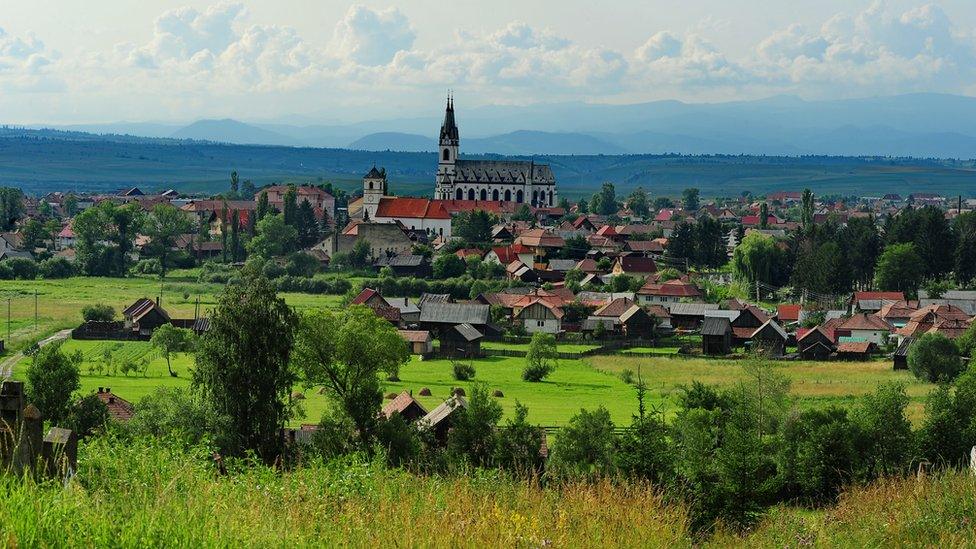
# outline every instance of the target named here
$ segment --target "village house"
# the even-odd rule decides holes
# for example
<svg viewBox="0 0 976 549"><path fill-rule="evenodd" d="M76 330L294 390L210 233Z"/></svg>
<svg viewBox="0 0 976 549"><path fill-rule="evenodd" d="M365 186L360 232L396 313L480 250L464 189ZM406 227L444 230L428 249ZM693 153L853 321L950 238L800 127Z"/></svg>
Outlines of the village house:
<svg viewBox="0 0 976 549"><path fill-rule="evenodd" d="M901 292L866 291L862 292L855 292L852 296L849 306L849 312L853 314L854 312L873 313L878 313L885 304L894 302L905 301L905 295Z"/></svg>
<svg viewBox="0 0 976 549"><path fill-rule="evenodd" d="M696 303L673 303L668 308L671 319L671 324L675 330L686 331L695 331L700 329L702 323L706 316L706 311L716 310L719 308L719 304Z"/></svg>
<svg viewBox="0 0 976 549"><path fill-rule="evenodd" d="M625 275L647 279L657 272L656 262L652 258L639 255L627 255L618 257L614 263L611 273L615 276Z"/></svg>
<svg viewBox="0 0 976 549"><path fill-rule="evenodd" d="M797 333L797 348L800 355L804 360L827 360L834 351L834 347L832 337L819 327L815 327L811 329L800 329Z"/></svg>
<svg viewBox="0 0 976 549"><path fill-rule="evenodd" d="M665 305L698 299L702 296L701 292L696 285L688 281L679 279L673 279L663 283L649 282L645 283L637 292L637 298L641 304L661 304Z"/></svg>
<svg viewBox="0 0 976 549"><path fill-rule="evenodd" d="M447 400L433 409L418 422L422 429L431 431L435 440L442 444L446 443L448 433L452 424L453 418L458 410L468 408L468 404L464 397L457 395L453 395Z"/></svg>
<svg viewBox="0 0 976 549"><path fill-rule="evenodd" d="M392 418L394 414L398 414L408 423L413 423L427 416L428 412L412 395L409 391L403 391L383 407L381 414L388 419Z"/></svg>
<svg viewBox="0 0 976 549"><path fill-rule="evenodd" d="M514 315L516 321L521 323L526 332L530 334L538 333L559 334L562 328L561 323L564 315L563 310L544 298L526 296L517 306Z"/></svg>
<svg viewBox="0 0 976 549"><path fill-rule="evenodd" d="M863 312L855 314L841 323L834 331L836 341L843 342L845 337L855 341L868 341L880 346L886 345L889 334L894 330L892 326L877 316Z"/></svg>
<svg viewBox="0 0 976 549"><path fill-rule="evenodd" d="M784 355L788 334L774 320L770 319L753 333L751 338L752 350L770 357L778 357Z"/></svg>
<svg viewBox="0 0 976 549"><path fill-rule="evenodd" d="M369 243L371 257L376 258L393 255L409 254L416 242L410 237L409 233L401 223L389 223L369 222L353 220L342 231L335 235L330 251L330 255L336 252L350 252L358 241L363 240Z"/></svg>
<svg viewBox="0 0 976 549"><path fill-rule="evenodd" d="M398 334L404 339L408 346L411 354L425 356L433 353L433 340L430 332L425 330L398 330Z"/></svg>

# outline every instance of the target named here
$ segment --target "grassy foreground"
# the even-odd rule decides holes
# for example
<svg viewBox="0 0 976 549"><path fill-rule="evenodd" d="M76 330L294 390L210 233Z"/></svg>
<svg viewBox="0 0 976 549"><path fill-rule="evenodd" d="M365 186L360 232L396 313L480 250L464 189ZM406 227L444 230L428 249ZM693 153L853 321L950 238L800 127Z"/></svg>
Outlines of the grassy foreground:
<svg viewBox="0 0 976 549"><path fill-rule="evenodd" d="M113 442L100 438L81 448L78 476L65 487L56 482L37 483L0 475L0 546L129 547L166 546L237 546L472 547L476 546L641 547L743 546L748 547L887 547L891 546L974 547L972 534L976 515L976 479L963 473L885 481L846 492L836 507L818 511L784 507L771 511L756 528L744 534L719 531L708 539L693 539L682 506L664 501L651 486L609 481L544 488L483 471L460 477L423 477L377 465L352 461L316 463L283 474L255 464L220 477L203 450L187 450L159 441Z"/></svg>

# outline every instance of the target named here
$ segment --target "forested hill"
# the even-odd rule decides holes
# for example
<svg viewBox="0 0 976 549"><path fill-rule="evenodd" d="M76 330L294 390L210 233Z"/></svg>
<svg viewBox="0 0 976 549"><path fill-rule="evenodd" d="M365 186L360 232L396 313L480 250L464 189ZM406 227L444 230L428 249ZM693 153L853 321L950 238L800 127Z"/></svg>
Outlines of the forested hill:
<svg viewBox="0 0 976 549"><path fill-rule="evenodd" d="M358 151L343 149L221 144L212 142L0 127L0 185L17 186L32 194L55 190L111 190L134 185L149 189L176 188L188 191L222 191L232 170L260 184L276 181L333 181L353 188L373 164L387 168L393 193L422 195L431 193L437 162L435 153ZM976 195L976 165L973 161L832 157L698 156L665 155L543 155L525 158L552 165L564 195L573 196L590 193L604 181L613 181L621 191L640 185L654 194L677 194L685 187L697 186L705 197L735 195L745 190L755 193L811 187L817 194L872 194L926 192L968 196ZM494 155L465 155L484 158Z"/></svg>

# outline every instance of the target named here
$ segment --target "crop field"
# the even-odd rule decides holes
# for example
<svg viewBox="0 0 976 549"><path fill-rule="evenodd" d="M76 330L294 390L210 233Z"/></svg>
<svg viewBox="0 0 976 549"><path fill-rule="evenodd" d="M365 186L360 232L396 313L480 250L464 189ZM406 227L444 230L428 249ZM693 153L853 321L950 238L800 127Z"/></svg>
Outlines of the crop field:
<svg viewBox="0 0 976 549"><path fill-rule="evenodd" d="M163 307L174 317L192 318L198 298L202 316L214 307L223 285L197 282L195 271L176 271L163 282L154 277L107 278L79 277L61 280L0 281L0 339L7 339L9 347L16 348L26 342L36 340L61 329L74 328L82 322L81 310L86 305L101 303L113 306L120 320L122 311L138 298L145 297L153 299L160 296ZM330 308L339 306L342 296L293 293L281 293L287 303L299 309L314 307ZM8 298L10 307L10 338L7 333ZM35 291L36 295L37 326L35 330Z"/></svg>
<svg viewBox="0 0 976 549"><path fill-rule="evenodd" d="M477 370L473 380L461 382L452 378L452 361L443 359L423 360L415 356L401 369L398 382L384 382L384 394L410 391L428 411L449 397L452 388L460 387L469 392L474 382L484 383L491 391L500 390L504 395L498 399L507 416L513 412L516 400L529 407L529 421L544 426L562 426L582 408L592 409L602 405L608 409L614 422L625 425L636 411L635 388L621 379L624 370L630 370L635 381L638 373L648 387L648 404L668 414L674 412L676 391L696 380L728 387L744 378L740 361L660 356L633 356L618 354L593 356L578 360L559 360L557 370L542 383L528 383L520 378L525 359L518 357L487 357L469 361ZM164 359L146 342L113 342L68 340L62 347L67 354L80 350L85 358L81 368L82 391L86 393L108 386L120 397L136 402L157 387L189 385L193 363L192 355L180 354L173 357L173 368L178 377L169 376ZM921 418L925 397L935 386L918 381L908 372L891 370L890 362L797 362L772 362L776 369L791 379L797 406L853 405L854 397L873 391L877 384L889 381L903 382L911 399L908 411L914 422ZM293 424L316 423L329 406L328 397L319 393L319 388L296 387L306 398L302 403L306 417L294 419ZM104 360L106 348L116 365L123 359L148 360L148 370L127 375L96 369ZM25 357L14 370L15 378L22 379L31 359ZM423 387L431 390L431 396L418 395Z"/></svg>

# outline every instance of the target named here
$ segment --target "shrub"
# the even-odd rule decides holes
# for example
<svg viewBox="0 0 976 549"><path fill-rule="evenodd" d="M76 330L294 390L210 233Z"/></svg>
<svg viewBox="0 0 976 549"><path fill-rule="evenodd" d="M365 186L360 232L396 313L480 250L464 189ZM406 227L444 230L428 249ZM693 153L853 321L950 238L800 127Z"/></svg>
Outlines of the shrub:
<svg viewBox="0 0 976 549"><path fill-rule="evenodd" d="M320 271L321 265L319 261L313 256L309 254L301 252L297 252L290 255L285 266L285 270L289 275L293 276L310 278Z"/></svg>
<svg viewBox="0 0 976 549"><path fill-rule="evenodd" d="M458 410L452 420L451 430L448 439L448 453L477 466L490 466L494 456L496 436L496 426L502 415L502 406L490 397L487 387L477 382L472 388L467 408Z"/></svg>
<svg viewBox="0 0 976 549"><path fill-rule="evenodd" d="M108 322L114 320L115 316L115 309L109 305L98 303L91 305L87 305L82 308L82 316L85 321L93 321Z"/></svg>
<svg viewBox="0 0 976 549"><path fill-rule="evenodd" d="M143 259L139 261L132 267L131 271L136 274L151 275L157 275L162 273L162 264L158 258L151 258L149 259Z"/></svg>
<svg viewBox="0 0 976 549"><path fill-rule="evenodd" d="M437 257L433 263L433 277L439 279L443 279L459 277L466 272L466 267L465 261L453 254L445 254Z"/></svg>
<svg viewBox="0 0 976 549"><path fill-rule="evenodd" d="M613 471L613 451L616 441L614 433L614 425L606 408L602 406L592 412L584 409L570 419L568 425L561 429L552 449L551 465L555 474L562 476L606 475Z"/></svg>
<svg viewBox="0 0 976 549"><path fill-rule="evenodd" d="M951 381L957 377L963 370L963 364L959 355L959 351L954 342L943 335L938 333L929 333L922 336L910 349L908 359L909 368L916 377L932 382Z"/></svg>
<svg viewBox="0 0 976 549"><path fill-rule="evenodd" d="M75 275L76 271L74 264L65 258L58 257L54 257L42 261L39 265L39 271L42 277L46 279L59 279L68 278Z"/></svg>
<svg viewBox="0 0 976 549"><path fill-rule="evenodd" d="M11 270L12 278L23 280L31 280L36 278L38 273L38 265L34 260L26 258L11 258L13 259L8 259L3 262Z"/></svg>
<svg viewBox="0 0 976 549"><path fill-rule="evenodd" d="M468 363L464 363L459 361L452 361L452 370L454 379L460 381L467 381L475 376L475 369L473 365Z"/></svg>
<svg viewBox="0 0 976 549"><path fill-rule="evenodd" d="M634 380L634 371L628 368L625 368L620 372L619 377L624 383L628 384L632 384Z"/></svg>

